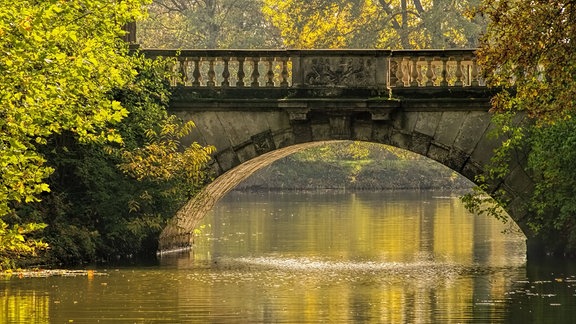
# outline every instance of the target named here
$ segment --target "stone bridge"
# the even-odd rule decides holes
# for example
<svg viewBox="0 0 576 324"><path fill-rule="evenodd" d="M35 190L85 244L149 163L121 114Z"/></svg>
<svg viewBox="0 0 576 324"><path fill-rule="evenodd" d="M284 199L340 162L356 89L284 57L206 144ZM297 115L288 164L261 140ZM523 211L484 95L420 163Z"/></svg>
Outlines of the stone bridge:
<svg viewBox="0 0 576 324"><path fill-rule="evenodd" d="M489 110L492 93L480 77L473 50L248 50L143 50L146 55L152 57L176 57L173 70L180 73L171 80L174 90L170 110L185 120L193 120L197 127L187 141L213 145L217 148L211 165L215 178L198 196L183 207L161 234L159 248L161 253L190 247L194 227L220 198L255 171L279 159L303 149L329 141L342 140L365 141L390 145L426 156L458 172L473 181L479 175L501 141L488 136L492 126ZM529 238L529 231L523 220L522 201L531 187L531 180L522 170L523 158L518 158L512 171L504 182L494 185L494 189L503 188L513 201L507 211Z"/></svg>

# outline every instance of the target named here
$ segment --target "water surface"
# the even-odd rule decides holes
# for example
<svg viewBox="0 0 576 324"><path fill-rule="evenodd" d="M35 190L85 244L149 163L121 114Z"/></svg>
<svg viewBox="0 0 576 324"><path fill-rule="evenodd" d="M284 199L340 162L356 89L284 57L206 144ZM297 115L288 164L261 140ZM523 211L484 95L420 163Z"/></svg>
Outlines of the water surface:
<svg viewBox="0 0 576 324"><path fill-rule="evenodd" d="M467 213L454 194L438 192L392 192L378 193L254 194L233 193L227 196L204 221L191 253L163 257L157 266L110 269L99 268L94 276L35 278L12 278L0 280L0 323L572 323L576 316L576 265L570 262L526 263L524 237L513 233L514 226Z"/></svg>

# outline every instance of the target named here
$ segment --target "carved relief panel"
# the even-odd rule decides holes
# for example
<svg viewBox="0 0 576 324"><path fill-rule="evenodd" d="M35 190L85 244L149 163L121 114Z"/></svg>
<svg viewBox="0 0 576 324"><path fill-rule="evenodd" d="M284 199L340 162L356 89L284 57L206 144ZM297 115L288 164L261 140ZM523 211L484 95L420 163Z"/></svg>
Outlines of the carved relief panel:
<svg viewBox="0 0 576 324"><path fill-rule="evenodd" d="M376 59L372 57L307 57L302 60L303 80L303 84L312 86L333 87L358 87L363 88L376 86L376 74L377 70L376 63Z"/></svg>

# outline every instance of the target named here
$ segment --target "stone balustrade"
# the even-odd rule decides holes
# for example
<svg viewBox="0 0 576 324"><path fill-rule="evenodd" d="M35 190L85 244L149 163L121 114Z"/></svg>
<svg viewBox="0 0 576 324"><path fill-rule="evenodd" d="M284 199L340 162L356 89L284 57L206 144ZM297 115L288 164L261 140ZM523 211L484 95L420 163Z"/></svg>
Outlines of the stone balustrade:
<svg viewBox="0 0 576 324"><path fill-rule="evenodd" d="M175 75L171 81L174 86L215 89L238 88L273 88L286 89L310 88L335 89L340 88L357 89L430 88L463 87L480 87L485 86L478 67L473 49L443 50L167 50L145 49L141 51L148 57L171 57L176 59L173 68Z"/></svg>
<svg viewBox="0 0 576 324"><path fill-rule="evenodd" d="M464 87L469 86L473 87L486 86L482 78L476 60L474 50L398 50L391 52L390 59L390 69L388 70L389 82L389 87Z"/></svg>

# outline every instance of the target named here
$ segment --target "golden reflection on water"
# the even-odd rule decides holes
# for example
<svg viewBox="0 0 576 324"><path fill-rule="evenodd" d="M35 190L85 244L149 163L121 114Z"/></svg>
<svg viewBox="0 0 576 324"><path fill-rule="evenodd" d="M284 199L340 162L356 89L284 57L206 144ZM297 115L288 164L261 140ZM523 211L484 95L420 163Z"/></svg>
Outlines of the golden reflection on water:
<svg viewBox="0 0 576 324"><path fill-rule="evenodd" d="M11 291L10 287L6 287L0 291L0 323L50 323L49 311L50 299L45 293L32 291L33 292Z"/></svg>
<svg viewBox="0 0 576 324"><path fill-rule="evenodd" d="M456 196L439 196L433 192L399 194L400 193L329 194L307 195L289 194L279 195L273 199L266 197L255 198L246 194L234 193L217 207L204 221L204 232L196 238L195 257L200 259L220 254L230 256L264 253L278 253L354 260L363 259L402 262L412 262L424 259L432 259L439 262L447 261L465 265L502 263L518 265L524 262L525 249L523 236L501 233L511 226L487 217L475 216L467 212Z"/></svg>
<svg viewBox="0 0 576 324"><path fill-rule="evenodd" d="M231 323L465 323L477 318L479 323L502 322L506 305L498 302L506 299L512 284L525 278L523 238L501 233L507 226L492 219L473 216L466 212L457 198L434 193L402 193L256 196L234 193L217 205L212 215L207 217L192 253L165 258L158 268L108 270L107 275L72 278L14 279L0 282L0 323L121 323L204 323L208 322Z"/></svg>
<svg viewBox="0 0 576 324"><path fill-rule="evenodd" d="M479 307L486 316L502 305L492 303L483 305L482 300L503 300L511 284L510 273L506 276L496 270L482 276L473 274L480 267L499 267L514 268L524 265L525 248L522 236L502 234L508 226L492 219L475 216L468 213L456 197L436 196L432 193L422 196L402 198L391 193L383 196L347 194L329 198L337 203L323 201L321 197L313 198L288 195L286 202L258 200L237 194L215 209L214 214L205 220L206 230L198 239L191 260L214 260L221 263L241 260L250 263L252 271L278 271L274 274L266 274L272 282L281 282L276 289L259 289L259 297L270 300L281 297L289 311L274 313L273 319L279 317L288 322L357 321L364 319L386 323L415 323L460 322L472 319L471 309ZM346 268L347 261L357 265L366 260L376 265L376 270L366 271ZM239 308L252 298L245 296L237 299ZM397 266L391 270L385 267L390 264ZM184 262L179 266L185 268L189 266Z"/></svg>

